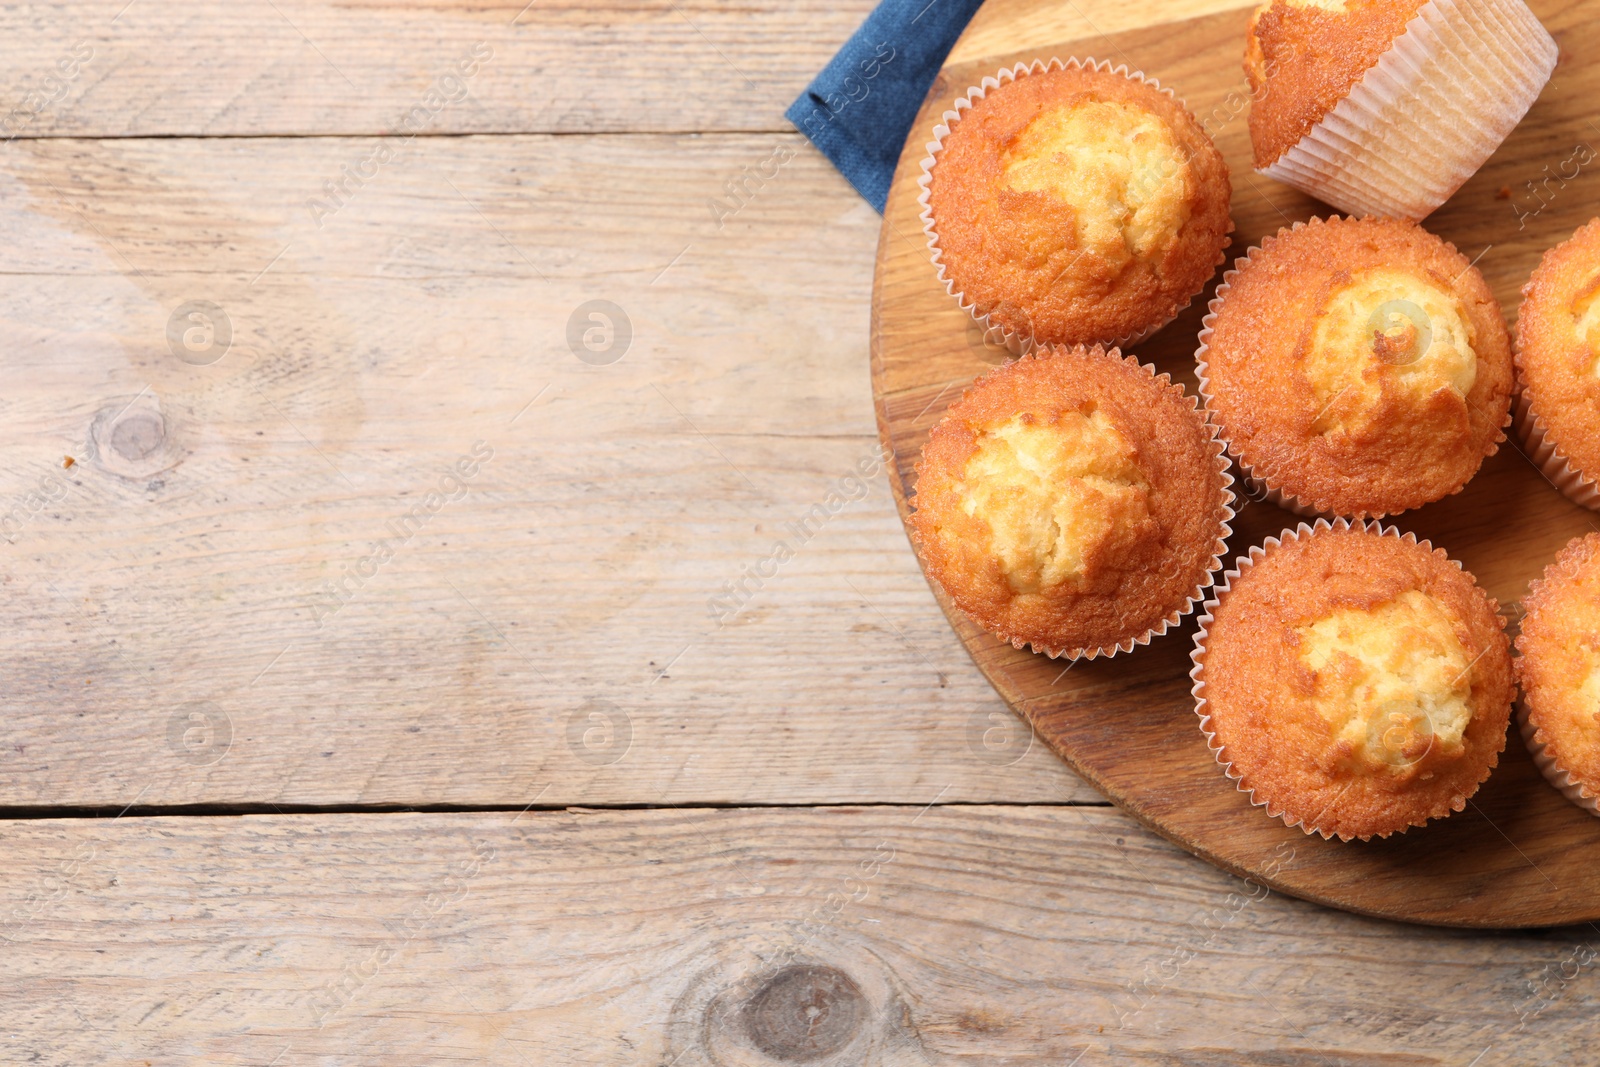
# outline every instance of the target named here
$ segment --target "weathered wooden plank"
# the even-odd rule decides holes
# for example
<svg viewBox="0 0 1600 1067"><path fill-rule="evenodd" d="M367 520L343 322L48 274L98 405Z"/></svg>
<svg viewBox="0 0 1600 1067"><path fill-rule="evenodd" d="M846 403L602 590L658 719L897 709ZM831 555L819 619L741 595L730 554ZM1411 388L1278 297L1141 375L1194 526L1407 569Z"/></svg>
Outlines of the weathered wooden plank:
<svg viewBox="0 0 1600 1067"><path fill-rule="evenodd" d="M849 810L711 810L37 821L3 824L0 1056L6 1063L304 1065L338 1062L455 1064L874 1064L1183 1064L1490 1065L1586 1062L1596 1036L1596 932L1587 928L1506 937L1400 927L1280 898L1196 862L1111 809L905 806Z"/></svg>
<svg viewBox="0 0 1600 1067"><path fill-rule="evenodd" d="M584 4L503 0L467 5L366 0L361 3L280 2L255 5L215 5L197 0L18 4L0 9L0 137L81 136L374 134L411 129L423 134L654 131L788 131L782 112L873 7L869 0L837 4L729 4L711 0ZM1235 6L1239 0L1097 0L1063 4L1041 0L989 0L952 56L952 62L1000 51L993 44L1021 21L1044 43L1083 38Z"/></svg>
<svg viewBox="0 0 1600 1067"><path fill-rule="evenodd" d="M50 136L253 135L670 131L789 131L783 111L873 7L871 0L794 4L762 0L755 4L702 0L589 3L555 0L414 4L389 0L335 3L280 0L259 4L219 4L193 0L94 0L7 5L0 9L0 138Z"/></svg>
<svg viewBox="0 0 1600 1067"><path fill-rule="evenodd" d="M771 137L477 138L420 141L317 226L303 201L362 146L342 139L33 141L10 146L0 200L0 456L0 621L0 805L439 803L584 803L1031 800L1073 779L1020 731L940 618L894 517L873 434L865 330L875 216L816 155L799 151L720 228L705 204L728 179L800 139ZM633 338L617 361L599 364L583 346L581 306L601 298L624 308ZM232 341L209 348L203 323L169 320L194 300L224 308Z"/></svg>

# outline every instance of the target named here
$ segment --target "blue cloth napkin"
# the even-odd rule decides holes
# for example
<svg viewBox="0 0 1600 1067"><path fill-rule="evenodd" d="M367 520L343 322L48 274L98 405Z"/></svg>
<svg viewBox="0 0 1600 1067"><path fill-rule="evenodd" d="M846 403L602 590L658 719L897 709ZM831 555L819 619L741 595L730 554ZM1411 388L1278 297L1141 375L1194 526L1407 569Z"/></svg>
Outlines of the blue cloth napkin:
<svg viewBox="0 0 1600 1067"><path fill-rule="evenodd" d="M948 53L980 5L982 0L884 0L786 112L786 117L822 151L865 199L882 214L898 157L917 114Z"/></svg>

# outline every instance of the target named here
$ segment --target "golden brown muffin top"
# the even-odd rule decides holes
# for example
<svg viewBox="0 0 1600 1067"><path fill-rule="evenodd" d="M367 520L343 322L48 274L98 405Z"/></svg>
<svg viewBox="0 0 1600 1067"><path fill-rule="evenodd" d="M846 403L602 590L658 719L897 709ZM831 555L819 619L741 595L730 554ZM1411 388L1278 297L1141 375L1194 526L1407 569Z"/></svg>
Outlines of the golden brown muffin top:
<svg viewBox="0 0 1600 1067"><path fill-rule="evenodd" d="M1350 516L1381 515L1413 508L1459 491L1503 439L1513 375L1508 336L1497 303L1481 275L1450 245L1408 221L1334 218L1284 230L1239 264L1222 295L1204 358L1208 404L1230 447L1261 478L1324 513Z"/></svg>
<svg viewBox="0 0 1600 1067"><path fill-rule="evenodd" d="M1578 229L1571 238L1546 252L1523 291L1524 298L1518 315L1516 363L1524 389L1557 449L1590 478L1600 478L1600 219L1595 219Z"/></svg>
<svg viewBox="0 0 1600 1067"><path fill-rule="evenodd" d="M1272 0L1257 7L1250 22L1244 64L1253 99L1249 123L1257 169L1269 166L1324 118L1393 44L1426 0Z"/></svg>
<svg viewBox="0 0 1600 1067"><path fill-rule="evenodd" d="M1572 540L1533 584L1524 602L1526 611L1517 641L1519 674L1526 713L1547 753L1580 782L1587 795L1600 795L1600 533Z"/></svg>
<svg viewBox="0 0 1600 1067"><path fill-rule="evenodd" d="M1205 711L1235 775L1273 812L1284 810L1309 827L1346 839L1384 836L1459 810L1496 764L1504 743L1513 689L1509 646L1495 605L1446 554L1401 537L1340 525L1286 539L1241 573L1215 609L1198 662Z"/></svg>
<svg viewBox="0 0 1600 1067"><path fill-rule="evenodd" d="M1189 602L1209 580L1231 501L1213 434L1183 389L1112 349L1046 348L995 369L971 386L930 434L919 465L910 535L930 575L968 616L1001 637L1057 656L1110 652L1125 642L1139 639Z"/></svg>
<svg viewBox="0 0 1600 1067"><path fill-rule="evenodd" d="M987 92L957 121L943 141L929 176L928 201L945 272L979 315L1042 343L1117 342L1168 321L1211 279L1228 242L1231 188L1226 164L1198 123L1169 93L1109 69L1071 67L1024 75Z"/></svg>

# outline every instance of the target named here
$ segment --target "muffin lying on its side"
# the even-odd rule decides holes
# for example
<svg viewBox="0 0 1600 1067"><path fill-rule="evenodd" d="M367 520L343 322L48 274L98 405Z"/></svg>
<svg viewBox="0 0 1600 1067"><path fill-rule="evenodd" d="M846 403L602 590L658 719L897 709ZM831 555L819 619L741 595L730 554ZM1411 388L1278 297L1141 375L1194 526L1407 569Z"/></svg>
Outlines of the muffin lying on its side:
<svg viewBox="0 0 1600 1067"><path fill-rule="evenodd" d="M1350 213L1420 220L1444 202L1485 162L1527 112L1555 68L1558 46L1522 0L1267 0L1251 18L1244 64L1253 95L1250 126L1257 170Z"/></svg>

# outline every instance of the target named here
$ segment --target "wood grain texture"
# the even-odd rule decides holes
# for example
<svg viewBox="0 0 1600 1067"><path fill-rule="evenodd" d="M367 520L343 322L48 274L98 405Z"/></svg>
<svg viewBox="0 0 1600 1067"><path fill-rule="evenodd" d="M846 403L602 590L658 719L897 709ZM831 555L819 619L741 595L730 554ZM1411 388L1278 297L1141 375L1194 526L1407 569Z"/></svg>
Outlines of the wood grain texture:
<svg viewBox="0 0 1600 1067"><path fill-rule="evenodd" d="M1024 27L1027 43L1080 42L1086 54L1101 46L1096 58L1118 58L1109 49L1114 43L1106 36L1136 29L1172 23L1224 11L1257 6L1254 0L1123 0L1119 2L1058 2L1054 0L986 0L948 57L946 65L958 65L1013 51L1018 47L1019 27Z"/></svg>
<svg viewBox="0 0 1600 1067"><path fill-rule="evenodd" d="M1078 800L1097 796L1021 730L938 615L876 478L719 628L707 603L842 481L873 447L863 338L876 218L797 136L662 136L664 131L786 130L779 113L871 5L534 5L539 31L493 38L510 6L374 3L233 5L137 0L117 21L114 2L0 9L0 80L16 108L79 39L96 55L20 137L170 135L198 140L12 142L0 160L0 559L0 804L355 803L433 804L892 801L904 808L0 821L0 1062L50 1064L691 1064L750 1063L752 999L768 1052L807 1053L817 990L857 1021L835 1063L1466 1065L1582 1061L1595 1010L1592 929L1505 936L1395 927L1261 894L1104 808L944 807L956 800ZM497 50L463 104L440 110L429 132L648 131L643 135L427 139L318 225L305 205L427 92L457 49L487 37ZM480 438L496 449L470 486L317 631L306 593L359 559ZM222 304L237 335L224 358L203 367L178 359L165 335L170 314L192 299ZM616 364L584 364L565 341L568 316L594 298L624 306L635 340ZM1027 8L1041 26L1071 10L1101 29L1187 16L1207 4L1076 0ZM707 203L782 143L797 155L719 230ZM353 140L205 140L270 133L357 134ZM1005 0L990 0L966 38L978 41ZM719 70L719 49L757 89Z"/></svg>
<svg viewBox="0 0 1600 1067"><path fill-rule="evenodd" d="M488 0L471 4L377 0L337 3L280 0L259 4L225 4L187 0L94 0L5 6L0 20L0 138L54 136L104 137L375 134L402 129L413 108L426 108L410 121L421 133L533 133L791 131L782 113L873 7L872 2L733 4L715 0L580 3L569 0ZM463 59L474 73L461 78Z"/></svg>
<svg viewBox="0 0 1600 1067"><path fill-rule="evenodd" d="M1255 873L1288 892L1363 912L1428 922L1502 926L1548 924L1600 918L1600 824L1544 784L1515 735L1496 773L1463 814L1388 841L1349 845L1304 838L1251 806L1221 774L1195 724L1188 672L1193 624L1132 655L1073 667L1012 649L988 637L947 604L954 627L1000 692L1068 762L1140 819L1229 870ZM1547 183L1549 174L1571 174L1573 146L1597 142L1588 104L1600 86L1600 68L1568 58L1524 122L1482 170L1426 224L1477 261L1511 319L1521 287L1542 253L1592 216L1597 186L1591 172ZM927 135L915 131L900 162L881 237L873 335L880 427L897 455L895 491L904 514L922 441L962 386L1006 354L990 347L937 283L917 220L916 184ZM1171 85L1212 134L1234 173L1235 254L1283 226L1328 210L1302 195L1251 173L1240 46L1248 13L1242 9L1090 40L1014 50L1034 38L1026 20L1014 26L1009 52L948 66L926 103L916 130L928 130L957 95L1003 65L1052 54L1112 55ZM1461 495L1393 520L1461 559L1515 620L1524 590L1569 538L1595 528L1593 515L1569 503L1508 442ZM1193 350L1209 289L1179 319L1136 351L1193 389ZM1570 57L1590 54L1600 35L1590 4L1536 2L1534 8ZM1253 502L1244 505L1230 546L1236 555L1298 520L1275 507ZM1275 849L1292 843L1301 853L1295 868L1274 876L1262 871Z"/></svg>
<svg viewBox="0 0 1600 1067"><path fill-rule="evenodd" d="M0 620L0 805L451 804L897 801L1095 798L1018 728L939 619L894 516L873 432L865 337L875 216L798 137L473 138L420 140L317 227L302 201L363 145L341 139L29 141L10 146L0 200L0 357L8 387L0 397ZM166 337L170 315L191 300L214 301L232 325L232 347L209 366L184 361ZM632 342L616 363L586 364L568 344L569 319L593 299L613 300L631 322ZM777 177L719 229L704 203L727 178L777 146L796 149ZM406 519L478 441L494 453L422 526ZM166 429L159 449L134 463L118 452L128 435L158 416ZM415 534L380 565L365 562L399 525Z"/></svg>
<svg viewBox="0 0 1600 1067"><path fill-rule="evenodd" d="M600 4L492 2L471 5L364 0L359 3L288 2L223 6L197 1L95 0L85 3L41 3L0 9L0 119L0 138L54 136L105 137L373 134L395 129L461 58L488 47L478 72L464 80L468 93L430 113L427 133L789 131L782 113L873 8L872 2L734 5L708 0ZM1241 6L1238 0L1092 0L1063 4L1047 0L988 0L950 56L953 63L1002 51L1021 19L1041 41L1085 38Z"/></svg>
<svg viewBox="0 0 1600 1067"><path fill-rule="evenodd" d="M1111 809L895 806L868 809L498 813L492 814L54 820L5 824L0 1054L5 1063L310 1067L330 1063L716 1065L814 1062L828 1067L943 1064L1334 1065L1341 1067L1456 1067L1588 1062L1599 996L1594 975L1597 935L1589 926L1518 936L1404 928L1308 906L1208 868Z"/></svg>

